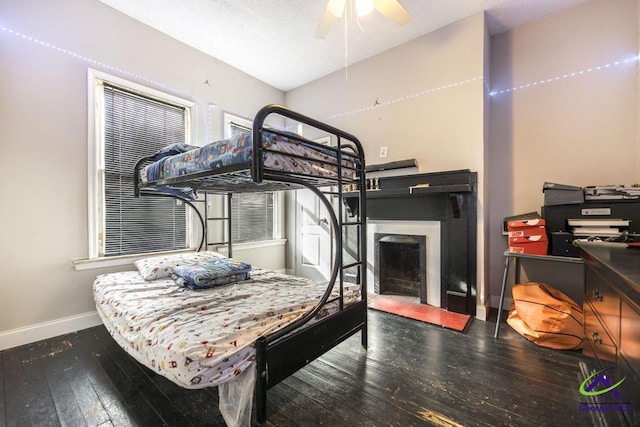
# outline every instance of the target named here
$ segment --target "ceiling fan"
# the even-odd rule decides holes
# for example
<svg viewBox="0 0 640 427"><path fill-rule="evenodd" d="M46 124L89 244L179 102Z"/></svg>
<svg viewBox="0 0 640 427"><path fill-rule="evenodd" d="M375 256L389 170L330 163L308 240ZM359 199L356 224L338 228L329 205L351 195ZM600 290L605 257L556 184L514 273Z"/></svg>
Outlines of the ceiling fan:
<svg viewBox="0 0 640 427"><path fill-rule="evenodd" d="M397 0L328 0L327 8L317 28L315 38L324 38L338 18L342 17L347 6L346 2L354 2L357 15L362 17L375 9L384 16L399 25L404 25L411 19L411 15L407 11Z"/></svg>

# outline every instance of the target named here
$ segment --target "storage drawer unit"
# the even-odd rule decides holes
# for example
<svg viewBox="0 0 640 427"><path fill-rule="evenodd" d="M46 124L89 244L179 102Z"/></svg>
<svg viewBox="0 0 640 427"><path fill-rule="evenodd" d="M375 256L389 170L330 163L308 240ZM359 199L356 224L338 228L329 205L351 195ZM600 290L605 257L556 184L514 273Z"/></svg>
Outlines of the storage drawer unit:
<svg viewBox="0 0 640 427"><path fill-rule="evenodd" d="M612 385L622 382L610 391L600 383L595 383L595 390L599 392L594 397L596 405L600 405L599 419L603 425L623 425L636 426L640 425L640 250L627 248L624 243L584 243L579 243L580 252L585 264L585 297L583 307L584 311L585 339L583 354L594 359L595 363L588 363L589 371L584 376L596 375L605 368Z"/></svg>
<svg viewBox="0 0 640 427"><path fill-rule="evenodd" d="M585 300L592 305L594 311L608 331L612 338L615 342L619 341L620 331L620 298L610 285L604 280L602 276L588 265L585 269L585 287L586 291Z"/></svg>
<svg viewBox="0 0 640 427"><path fill-rule="evenodd" d="M622 357L628 362L631 369L636 377L640 378L640 322L637 311L626 301L622 301L621 306L620 328L621 332L621 345L620 352Z"/></svg>
<svg viewBox="0 0 640 427"><path fill-rule="evenodd" d="M617 349L614 342L594 312L591 304L585 303L583 308L584 312L584 323L586 344L583 347L583 354L590 357L596 358L604 364L611 363L615 365L617 361Z"/></svg>

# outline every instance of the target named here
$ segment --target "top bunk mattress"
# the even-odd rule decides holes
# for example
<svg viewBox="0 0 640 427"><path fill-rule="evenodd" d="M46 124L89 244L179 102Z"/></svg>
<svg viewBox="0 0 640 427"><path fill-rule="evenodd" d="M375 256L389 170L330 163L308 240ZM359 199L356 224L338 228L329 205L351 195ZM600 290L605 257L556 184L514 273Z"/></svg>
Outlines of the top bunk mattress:
<svg viewBox="0 0 640 427"><path fill-rule="evenodd" d="M124 349L141 363L185 388L201 388L219 385L240 375L255 359L254 344L257 338L278 330L291 323L312 309L320 299L326 288L326 284L255 268L249 280L209 289L193 290L180 286L170 278L147 281L136 271L99 275L94 283L94 297L98 313L109 332ZM344 283L344 305L360 300L359 285ZM330 300L315 318L324 317L337 310L338 300ZM331 298L338 297L337 285Z"/></svg>
<svg viewBox="0 0 640 427"><path fill-rule="evenodd" d="M142 168L140 178L143 183L150 183L210 171L221 171L237 165L237 169L247 169L244 174L234 175L234 180L250 180L249 170L253 151L252 132L247 132L200 147L189 147L188 151L162 158ZM338 169L337 150L331 147L323 147L313 143L287 137L281 134L265 131L263 135L263 160L265 169L280 171L306 176L337 179ZM342 179L351 182L356 178L357 158L353 154L341 152Z"/></svg>

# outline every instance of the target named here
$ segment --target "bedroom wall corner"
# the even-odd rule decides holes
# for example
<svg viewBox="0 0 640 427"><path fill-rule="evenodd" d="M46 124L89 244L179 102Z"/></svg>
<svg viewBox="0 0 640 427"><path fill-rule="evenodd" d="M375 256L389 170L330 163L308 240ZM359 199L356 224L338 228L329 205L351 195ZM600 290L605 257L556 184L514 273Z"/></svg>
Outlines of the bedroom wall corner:
<svg viewBox="0 0 640 427"><path fill-rule="evenodd" d="M489 257L490 251L490 220L491 193L489 183L490 169L490 146L489 142L490 134L490 90L488 82L490 82L490 61L491 39L485 16L483 15L484 21L483 44L483 138L483 170L481 187L483 194L481 199L483 202L479 207L483 214L478 219L477 225L483 237L478 243L478 267L478 276L476 318L487 321L490 305Z"/></svg>

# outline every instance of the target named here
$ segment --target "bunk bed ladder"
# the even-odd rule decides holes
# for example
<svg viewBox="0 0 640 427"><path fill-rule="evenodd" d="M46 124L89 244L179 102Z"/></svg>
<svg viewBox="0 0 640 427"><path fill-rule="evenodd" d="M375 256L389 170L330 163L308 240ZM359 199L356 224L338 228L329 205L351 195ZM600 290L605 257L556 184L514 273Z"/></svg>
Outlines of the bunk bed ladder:
<svg viewBox="0 0 640 427"><path fill-rule="evenodd" d="M340 271L341 283L345 283L345 278L353 279L354 283L365 284L361 290L361 298L364 304L367 305L366 270L366 251L362 244L366 242L366 201L363 197L360 201L360 207L351 220L349 217L349 211L343 199L343 187L341 186L337 192L339 221L341 228L343 238L348 235L347 229L352 228L356 228L355 234L356 238L352 246L343 241L342 248ZM365 326L361 331L361 344L366 349L368 345L367 327L365 318ZM344 264L345 253L354 261ZM343 310L342 288L341 286L340 310ZM356 268L355 272L347 271ZM348 253L351 248L354 253ZM365 179L361 179L361 186Z"/></svg>
<svg viewBox="0 0 640 427"><path fill-rule="evenodd" d="M228 250L228 257L230 258L233 256L232 251L232 219L231 215L232 199L232 193L227 193L223 195L219 194L215 194L205 193L204 206L205 226L203 230L205 246L206 250L213 246L226 245ZM227 225L227 240L216 241L214 242L209 242L209 225L210 221L226 221ZM213 195L218 196L218 197L223 196L226 198L226 215L220 216L210 216L209 207L209 196Z"/></svg>

